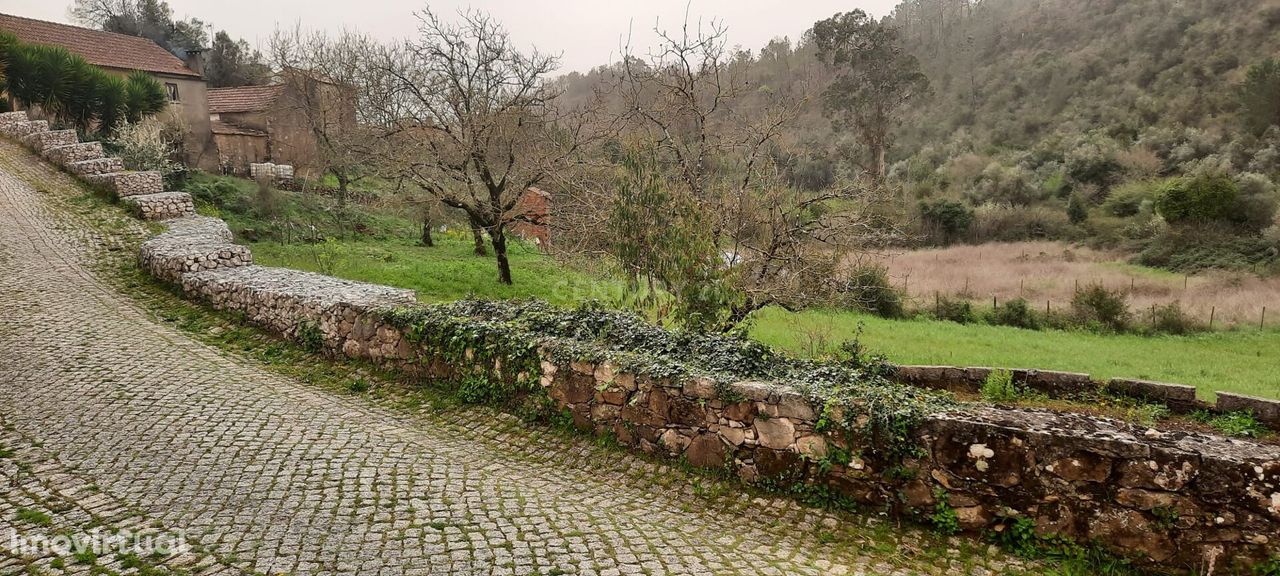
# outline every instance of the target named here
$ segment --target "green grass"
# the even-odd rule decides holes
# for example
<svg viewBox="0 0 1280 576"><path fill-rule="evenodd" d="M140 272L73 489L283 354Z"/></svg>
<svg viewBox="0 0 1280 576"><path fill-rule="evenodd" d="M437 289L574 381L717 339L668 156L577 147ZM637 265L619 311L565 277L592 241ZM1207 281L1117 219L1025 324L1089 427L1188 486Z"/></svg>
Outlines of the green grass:
<svg viewBox="0 0 1280 576"><path fill-rule="evenodd" d="M197 174L191 184L204 190L202 210L226 218L235 231L254 230L270 239L250 244L258 264L314 271L349 279L414 289L424 302L450 301L469 296L496 299L537 297L565 307L593 300L614 304L621 301L622 283L598 262L560 263L522 242L512 242L509 251L515 284L507 287L498 283L494 258L474 256L469 231L454 223L448 233L436 234L435 248L417 245L417 225L393 206L371 209L353 205L351 214L362 231L354 233L351 226L334 226L333 207L326 199L280 191L274 215L268 217L258 209L256 183L241 179ZM801 355L854 338L859 322L865 324L864 345L898 363L1052 369L1090 373L1095 378L1127 377L1195 385L1204 399L1211 399L1213 391L1219 390L1280 399L1280 371L1273 369L1280 352L1280 331L1235 331L1186 336L1103 335L1085 332L1033 331L1004 327L921 320L890 320L853 312L811 311L795 314L772 308L755 314L752 336L766 343ZM315 236L358 238L318 243L280 242L282 219L301 226L317 225ZM1154 276L1177 276L1166 272L1122 264L1129 271L1147 271Z"/></svg>
<svg viewBox="0 0 1280 576"><path fill-rule="evenodd" d="M808 353L811 341L821 339L833 345L856 337L859 323L863 324L862 344L898 363L910 364L1031 368L1086 372L1096 379L1119 377L1148 379L1197 386L1203 399L1212 399L1212 391L1218 390L1280 399L1280 371L1275 369L1280 350L1280 331L1235 331L1186 336L1103 335L1085 332L1033 331L1004 327L921 320L890 320L852 312L810 311L794 314L778 309L766 309L756 314L751 335L767 344L797 353Z"/></svg>
<svg viewBox="0 0 1280 576"><path fill-rule="evenodd" d="M482 257L473 254L469 230L465 236L455 233L437 235L435 247L424 247L409 239L376 241L335 242L317 244L283 244L275 242L259 242L251 245L256 262L263 265L286 267L324 273L344 278L414 289L423 301L448 301L470 296L493 299L538 297L558 305L568 306L591 300L615 303L622 293L622 282L604 279L558 262L542 254L535 248L520 242L512 243L509 248L514 284L509 286L498 283L494 256Z"/></svg>

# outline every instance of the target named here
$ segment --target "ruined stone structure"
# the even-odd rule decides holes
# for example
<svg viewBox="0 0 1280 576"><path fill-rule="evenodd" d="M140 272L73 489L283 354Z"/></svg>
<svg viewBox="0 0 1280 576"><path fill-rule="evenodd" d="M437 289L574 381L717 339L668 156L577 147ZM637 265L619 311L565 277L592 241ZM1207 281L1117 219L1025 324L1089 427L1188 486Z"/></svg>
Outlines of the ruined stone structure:
<svg viewBox="0 0 1280 576"><path fill-rule="evenodd" d="M591 347L590 342L537 341L541 361L532 377L541 384L529 392L568 412L579 429L612 436L636 450L682 458L694 466L729 469L746 482L799 483L815 486L896 515L923 519L940 510L952 511L961 528L974 532L1030 525L1038 534L1097 542L1144 565L1172 571L1221 574L1280 554L1280 447L1200 434L1150 429L1115 420L1060 412L966 405L927 417L910 435L920 450L896 461L875 456L875 438L822 425L819 415L854 409L843 405L819 405L790 387L768 382L718 382L706 377L674 378L623 368L611 361L567 360L557 349ZM241 313L255 324L332 354L384 363L421 377L447 380L477 373L512 379L511 366L467 351L461 361L406 334L391 320L391 310L415 305L413 292L284 269L254 266L248 249L233 243L225 222L189 215L165 221L168 230L142 245L140 265L155 277L179 285L189 298ZM1129 380L1100 384L1081 374L1021 370L1015 374L1023 383L1055 396L1100 386L1181 407L1200 406L1188 387ZM991 369L943 367L898 367L899 379L918 386L972 389ZM110 172L96 180L135 205L155 196L153 176ZM0 115L0 133L23 136L43 127L11 115ZM1239 396L1220 395L1219 406L1229 409L1253 406ZM1276 413L1254 409L1261 418L1274 418Z"/></svg>

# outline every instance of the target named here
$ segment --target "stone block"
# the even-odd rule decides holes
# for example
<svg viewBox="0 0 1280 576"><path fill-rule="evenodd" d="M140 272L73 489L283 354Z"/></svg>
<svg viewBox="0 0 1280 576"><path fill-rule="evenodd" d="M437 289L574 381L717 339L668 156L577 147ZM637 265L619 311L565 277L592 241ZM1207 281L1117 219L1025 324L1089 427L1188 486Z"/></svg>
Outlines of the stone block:
<svg viewBox="0 0 1280 576"><path fill-rule="evenodd" d="M1111 393L1165 404L1171 408L1180 411L1195 409L1197 406L1196 387L1190 386L1132 379L1114 378L1107 383L1107 391Z"/></svg>
<svg viewBox="0 0 1280 576"><path fill-rule="evenodd" d="M70 145L78 143L78 137L75 130L54 130L50 131L33 132L21 138L21 142L39 152L43 151L50 148Z"/></svg>
<svg viewBox="0 0 1280 576"><path fill-rule="evenodd" d="M96 187L121 198L130 196L159 193L163 192L163 181L160 173L156 171L125 171L87 175L82 178L87 182Z"/></svg>
<svg viewBox="0 0 1280 576"><path fill-rule="evenodd" d="M184 192L162 192L164 193L130 196L123 198L124 203L129 206L136 217L146 220L164 220L195 215L195 210L192 196Z"/></svg>
<svg viewBox="0 0 1280 576"><path fill-rule="evenodd" d="M84 142L45 149L43 155L50 161L64 167L72 163L103 158L105 154L101 142Z"/></svg>
<svg viewBox="0 0 1280 576"><path fill-rule="evenodd" d="M67 163L65 166L67 170L83 178L92 175L120 172L124 170L123 160L115 157L104 157L96 159L76 161Z"/></svg>
<svg viewBox="0 0 1280 576"><path fill-rule="evenodd" d="M1280 431L1280 401L1266 399L1219 391L1217 395L1217 401L1216 406L1219 411L1226 412L1236 412L1243 411L1250 412L1260 421L1275 429Z"/></svg>

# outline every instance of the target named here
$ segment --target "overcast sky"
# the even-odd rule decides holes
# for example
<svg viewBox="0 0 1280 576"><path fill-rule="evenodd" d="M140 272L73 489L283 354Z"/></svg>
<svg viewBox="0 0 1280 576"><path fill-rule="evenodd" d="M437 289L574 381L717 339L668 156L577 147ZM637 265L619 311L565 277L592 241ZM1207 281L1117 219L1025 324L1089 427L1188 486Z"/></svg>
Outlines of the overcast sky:
<svg viewBox="0 0 1280 576"><path fill-rule="evenodd" d="M730 44L756 51L774 37L786 36L794 40L817 20L859 7L878 17L887 14L898 0L508 0L433 0L428 4L438 12L451 15L467 5L489 12L501 20L519 44L563 55L562 71L581 71L616 60L621 39L629 29L633 30L633 45L647 47L653 44L652 31L656 19L665 27L676 28L682 21L687 6L694 22L698 17L721 19L728 28ZM304 27L337 31L345 27L367 32L388 40L408 37L416 32L417 21L412 14L429 3L419 0L167 0L177 17L195 17L257 45L265 42L278 24L289 28L300 22ZM0 0L0 12L53 21L71 22L66 10L71 0Z"/></svg>

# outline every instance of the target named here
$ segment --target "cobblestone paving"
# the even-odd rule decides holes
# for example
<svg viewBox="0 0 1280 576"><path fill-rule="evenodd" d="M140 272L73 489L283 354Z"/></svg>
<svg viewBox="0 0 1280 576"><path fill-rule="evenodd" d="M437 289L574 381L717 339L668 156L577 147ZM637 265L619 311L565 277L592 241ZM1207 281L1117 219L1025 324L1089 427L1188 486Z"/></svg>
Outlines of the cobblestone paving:
<svg viewBox="0 0 1280 576"><path fill-rule="evenodd" d="M342 396L280 376L249 361L224 354L155 321L90 271L88 260L103 240L61 207L84 191L9 143L0 142L0 425L0 483L0 574L88 571L87 565L22 555L9 536L144 526L186 535L196 551L157 563L196 573L232 572L387 575L459 574L985 574L1021 571L1024 565L994 552L961 552L962 544L880 526L874 517L839 515L803 508L786 499L752 497L712 486L669 467L520 425L482 410L449 411L434 418L403 414L355 396ZM111 570L136 573L118 558L98 559Z"/></svg>

